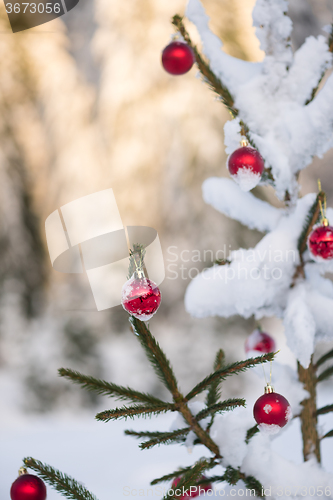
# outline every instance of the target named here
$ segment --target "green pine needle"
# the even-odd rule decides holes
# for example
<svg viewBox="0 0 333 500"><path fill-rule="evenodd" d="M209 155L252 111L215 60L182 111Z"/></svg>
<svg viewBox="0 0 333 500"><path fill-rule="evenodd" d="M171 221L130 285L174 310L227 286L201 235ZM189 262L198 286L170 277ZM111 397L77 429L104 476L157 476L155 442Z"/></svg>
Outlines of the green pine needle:
<svg viewBox="0 0 333 500"><path fill-rule="evenodd" d="M201 459L193 465L190 469L186 471L177 485L177 489L183 490L187 490L192 486L198 485L198 480L200 480L204 471L209 469L214 466L211 461L205 459ZM173 496L168 494L162 500L170 500L178 497Z"/></svg>
<svg viewBox="0 0 333 500"><path fill-rule="evenodd" d="M331 366L331 367L322 372L317 378L317 382L321 382L321 381L325 380L333 375L333 366Z"/></svg>
<svg viewBox="0 0 333 500"><path fill-rule="evenodd" d="M213 381L209 388L206 399L206 405L209 407L217 403L220 397L219 386L220 388L221 381L217 379ZM221 348L217 353L214 364L214 371L216 371L222 369L224 361L225 356L223 351Z"/></svg>
<svg viewBox="0 0 333 500"><path fill-rule="evenodd" d="M191 390L186 397L186 400L190 400L203 391L209 386L216 380L221 380L221 381L225 379L233 374L237 374L259 364L273 360L275 353L268 353L261 356L254 358L250 358L244 361L237 362L230 365L221 369L216 371L204 379Z"/></svg>
<svg viewBox="0 0 333 500"><path fill-rule="evenodd" d="M318 414L316 415L321 415L326 414L332 412L333 412L333 405L328 405L324 407L318 409L316 413Z"/></svg>
<svg viewBox="0 0 333 500"><path fill-rule="evenodd" d="M169 432L161 433L148 441L141 443L140 447L142 450L151 448L157 445L164 444L178 444L181 440L182 442L184 437L190 432L190 427L185 428L179 429L175 431Z"/></svg>
<svg viewBox="0 0 333 500"><path fill-rule="evenodd" d="M175 410L174 405L166 403L162 405L150 405L152 406L142 405L144 406L135 405L128 407L117 408L112 410L108 410L98 413L95 418L100 421L108 422L111 420L116 420L124 418L124 419L138 417L149 417L170 411Z"/></svg>
<svg viewBox="0 0 333 500"><path fill-rule="evenodd" d="M50 466L30 457L28 457L23 460L25 466L37 473L39 477L56 490L70 500L97 500L97 498L92 494L81 484L69 476Z"/></svg>
<svg viewBox="0 0 333 500"><path fill-rule="evenodd" d="M259 429L258 424L247 430L245 442L248 444L248 443L253 436L258 432L259 432Z"/></svg>
<svg viewBox="0 0 333 500"><path fill-rule="evenodd" d="M214 415L217 413L224 411L229 411L237 407L241 406L245 407L246 403L245 399L241 399L237 398L235 399L231 399L215 404L200 411L195 417L197 421L199 421L205 418L210 415Z"/></svg>
<svg viewBox="0 0 333 500"><path fill-rule="evenodd" d="M192 469L192 466L188 466L190 467L181 468L171 473L165 475L159 478L157 478L150 483L152 486L160 483L167 482L175 478L182 476L187 472Z"/></svg>
<svg viewBox="0 0 333 500"><path fill-rule="evenodd" d="M304 224L303 229L298 241L298 249L301 256L306 249L308 237L314 225L318 222L320 215L320 206L319 202L323 203L325 198L325 193L322 191L318 193L315 201L309 210L309 211Z"/></svg>
<svg viewBox="0 0 333 500"><path fill-rule="evenodd" d="M330 359L333 358L333 349L331 350L321 357L319 358L315 365L316 369L325 362Z"/></svg>
<svg viewBox="0 0 333 500"><path fill-rule="evenodd" d="M182 399L178 389L177 382L170 363L166 356L153 336L145 323L132 316L130 316L129 320L133 328L134 333L138 336L140 342L146 353L147 357L154 369L157 375L163 383L169 390L173 396L175 401Z"/></svg>
<svg viewBox="0 0 333 500"><path fill-rule="evenodd" d="M62 368L58 371L60 376L66 378L88 390L93 391L101 395L104 395L116 398L118 400L129 401L135 403L140 402L150 404L164 404L163 401L149 394L136 391L128 387L119 386L115 384L100 380L93 377L84 375L76 371L69 369Z"/></svg>
<svg viewBox="0 0 333 500"><path fill-rule="evenodd" d="M224 474L221 478L226 481L231 485L236 485L239 480L243 481L248 489L254 490L256 496L263 497L263 492L262 494L263 488L261 483L252 476L247 476L238 469L228 466Z"/></svg>

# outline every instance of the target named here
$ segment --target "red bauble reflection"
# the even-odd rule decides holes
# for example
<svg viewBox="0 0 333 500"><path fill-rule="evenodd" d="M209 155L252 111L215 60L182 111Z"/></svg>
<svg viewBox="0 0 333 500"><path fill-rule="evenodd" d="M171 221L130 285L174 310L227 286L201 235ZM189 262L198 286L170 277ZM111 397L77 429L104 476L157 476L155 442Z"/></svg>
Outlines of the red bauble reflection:
<svg viewBox="0 0 333 500"><path fill-rule="evenodd" d="M173 75L182 75L188 72L192 67L195 61L193 50L184 42L174 41L165 47L162 53L162 64L164 69L169 73Z"/></svg>
<svg viewBox="0 0 333 500"><path fill-rule="evenodd" d="M261 331L258 329L253 331L251 335L246 339L245 344L245 349L246 353L253 351L257 351L261 353L266 353L275 352L276 346L274 339L268 334Z"/></svg>
<svg viewBox="0 0 333 500"><path fill-rule="evenodd" d="M289 403L285 397L275 392L263 394L256 402L253 411L254 417L261 430L266 430L273 433L286 425L292 416L291 408Z"/></svg>
<svg viewBox="0 0 333 500"><path fill-rule="evenodd" d="M182 500L188 498L193 498L197 497L205 492L213 489L212 485L210 483L206 483L201 485L193 486L190 488L188 488L186 493L180 497L179 496L179 500ZM173 481L171 488L172 490L176 490L179 483L181 479L182 478L178 477ZM207 478L203 475L201 479L205 479Z"/></svg>
<svg viewBox="0 0 333 500"><path fill-rule="evenodd" d="M308 240L308 246L310 251L314 257L318 260L328 260L333 258L333 227L329 226L321 225L314 229L310 234Z"/></svg>
<svg viewBox="0 0 333 500"><path fill-rule="evenodd" d="M148 321L156 312L161 302L161 292L154 282L144 277L140 278L134 276L124 284L122 291L122 305L127 312L142 321Z"/></svg>
<svg viewBox="0 0 333 500"><path fill-rule="evenodd" d="M47 495L46 487L43 481L38 477L34 475L28 474L23 474L16 479L12 485L10 492L10 496L12 500L45 500Z"/></svg>
<svg viewBox="0 0 333 500"><path fill-rule="evenodd" d="M228 170L233 178L240 186L242 190L247 191L254 188L259 183L264 170L264 160L258 151L254 148L247 146L243 146L232 153L228 160Z"/></svg>

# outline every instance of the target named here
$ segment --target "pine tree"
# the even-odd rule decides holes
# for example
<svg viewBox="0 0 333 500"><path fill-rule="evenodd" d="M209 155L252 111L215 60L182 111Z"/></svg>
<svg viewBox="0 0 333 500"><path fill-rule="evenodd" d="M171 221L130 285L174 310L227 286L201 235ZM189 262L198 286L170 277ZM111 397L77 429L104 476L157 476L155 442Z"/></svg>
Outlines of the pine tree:
<svg viewBox="0 0 333 500"><path fill-rule="evenodd" d="M317 409L317 388L333 374L333 368L328 364L333 357L332 349L316 360L313 352L318 341L332 339L333 285L321 275L332 270L330 262L313 260L306 243L316 224L326 222L326 217L333 219L333 211L325 208L325 191L299 198L299 172L309 165L313 157L323 155L332 145L333 123L330 110L333 104L333 75L328 77L323 88L321 83L332 64L333 25L328 37L309 38L294 55L290 43L291 24L286 11L286 0L258 0L254 12L254 23L266 57L262 63L248 63L228 56L221 51L221 43L208 27L208 19L199 0L189 0L186 17L195 24L203 42L202 52L192 42L183 17L175 15L172 21L178 35L193 51L196 63L203 80L227 108L233 119L225 125L225 140L228 153L232 153L244 139L262 154L266 164L260 184L273 186L278 198L285 203L285 209L277 209L242 190L229 179L208 179L203 186L204 199L219 211L243 223L266 233L255 249L237 251L204 272L192 281L185 296L186 309L194 316L202 317L213 315L228 317L235 314L248 318L254 315L258 319L266 315L275 315L283 319L287 341L297 360L298 381L307 393L302 392L300 419L303 442L303 456L309 467L288 465L293 473L309 474L314 488L330 487L331 480L320 467L320 441L333 435L330 429L320 437L317 426L318 416L333 412L332 403ZM152 395L63 368L59 369L59 375L90 391L113 397L124 402L124 406L98 413L96 419L105 422L122 418L146 417L168 412L179 412L185 421L184 427L171 432L150 430L140 432L129 430L125 433L141 440L140 449L148 449L158 445L184 443L191 430L195 435L194 444L204 445L211 453L210 458L201 459L191 466L168 472L162 477L153 480L152 484L181 478L176 488L186 488L207 482L236 484L240 481L262 498L272 476L254 460L265 444L270 454L269 442L264 440L257 426L249 427L246 433L246 451L238 468L229 463L214 440L212 430L216 425L217 415L245 405L245 399L220 400L220 387L225 378L274 359L273 353L226 365L222 349L216 355L213 371L187 394L183 394L170 362L145 323L131 316L129 325L145 352L158 377L171 394L168 402ZM24 458L24 464L69 499L90 500L96 498L72 478L32 458ZM261 274L256 278L250 276L249 282L235 277L242 266L249 274L253 269L279 271L279 279ZM205 407L197 414L191 410L191 400L205 391L206 395ZM293 258L272 261L270 249L285 255L291 250ZM289 486L286 478L278 476L275 485ZM178 497L168 493L165 499ZM294 496L307 496L295 491ZM204 478L206 471L212 476Z"/></svg>

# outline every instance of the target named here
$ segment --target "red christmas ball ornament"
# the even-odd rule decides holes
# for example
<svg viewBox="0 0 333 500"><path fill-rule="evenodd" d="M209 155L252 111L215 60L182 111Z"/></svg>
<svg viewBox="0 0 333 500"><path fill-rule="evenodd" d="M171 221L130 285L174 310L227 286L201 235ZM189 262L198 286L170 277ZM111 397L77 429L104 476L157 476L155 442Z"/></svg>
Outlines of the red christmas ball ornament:
<svg viewBox="0 0 333 500"><path fill-rule="evenodd" d="M169 73L173 75L182 75L188 72L192 67L195 61L193 50L186 43L178 41L174 41L167 45L164 49L162 53L162 64L164 69Z"/></svg>
<svg viewBox="0 0 333 500"><path fill-rule="evenodd" d="M20 469L20 473L19 477L15 480L11 487L10 494L11 500L45 500L47 496L47 492L46 487L43 481L38 477L34 475L28 474L24 469Z"/></svg>
<svg viewBox="0 0 333 500"><path fill-rule="evenodd" d="M327 219L323 219L323 224L313 229L308 238L308 247L311 253L315 260L320 261L324 261L328 260L333 259L333 227L328 225Z"/></svg>
<svg viewBox="0 0 333 500"><path fill-rule="evenodd" d="M189 488L185 489L181 489L180 493L185 493L178 499L180 500L197 497L204 493L213 489L212 485L210 483L206 483L201 485L192 486ZM181 479L180 477L176 477L173 482L171 489L175 491ZM203 475L201 479L208 479L204 476Z"/></svg>
<svg viewBox="0 0 333 500"><path fill-rule="evenodd" d="M258 151L254 148L244 144L243 146L233 152L228 159L228 169L231 176L239 185L243 191L249 191L255 187L259 183L264 170L264 160Z"/></svg>
<svg viewBox="0 0 333 500"><path fill-rule="evenodd" d="M275 352L276 346L274 339L270 335L266 333L261 331L260 329L256 329L248 337L245 342L245 352L248 353L252 351L256 351L262 353L266 353Z"/></svg>
<svg viewBox="0 0 333 500"><path fill-rule="evenodd" d="M265 394L258 398L253 409L253 414L256 421L259 425L259 429L270 434L275 434L288 423L292 416L291 406L285 397L279 394L274 392L273 388L268 383L265 389Z"/></svg>
<svg viewBox="0 0 333 500"><path fill-rule="evenodd" d="M148 321L155 314L161 303L161 293L157 285L153 281L148 279L142 274L135 273L124 285L122 289L122 304L124 309L133 316L142 321Z"/></svg>

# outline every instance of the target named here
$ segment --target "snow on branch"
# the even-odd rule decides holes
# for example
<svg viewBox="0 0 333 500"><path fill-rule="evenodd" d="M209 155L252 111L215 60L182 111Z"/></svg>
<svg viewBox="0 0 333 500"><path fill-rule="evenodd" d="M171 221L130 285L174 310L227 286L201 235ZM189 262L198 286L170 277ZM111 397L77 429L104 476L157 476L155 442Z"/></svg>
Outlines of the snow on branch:
<svg viewBox="0 0 333 500"><path fill-rule="evenodd" d="M333 144L333 123L331 110L333 105L333 77L331 76L322 90L316 96L318 85L326 71L332 65L332 55L329 41L322 36L308 38L300 49L293 55L289 40L292 27L292 23L286 14L287 8L287 0L257 0L253 13L253 17L257 35L266 54L264 61L260 63L246 62L230 56L223 52L222 43L216 35L211 32L208 25L209 21L200 0L188 0L187 17L196 25L203 44L203 52L209 60L212 71L224 82L233 98L237 111L238 123L245 123L249 130L249 136L265 159L266 168L270 170L277 196L281 199L285 199L286 193L292 204L296 203L299 188L296 178L296 174L310 164L314 156L322 156ZM225 126L227 151L231 153L231 145L235 149L239 143L239 127L229 126L230 122Z"/></svg>
<svg viewBox="0 0 333 500"><path fill-rule="evenodd" d="M203 184L203 195L204 201L212 206L220 212L233 219L238 221L252 229L256 229L263 232L270 231L276 227L284 211L276 208L268 203L257 198L252 194L248 192L244 193L234 181L226 178L209 178Z"/></svg>
<svg viewBox="0 0 333 500"><path fill-rule="evenodd" d="M288 9L288 4L287 0L257 0L256 5L253 11L253 21L256 28L256 34L260 42L261 49L266 53L266 57L272 57L276 60L289 65L292 60L292 53L290 41L290 36L292 29L292 23L290 19L286 14Z"/></svg>
<svg viewBox="0 0 333 500"><path fill-rule="evenodd" d="M203 45L203 54L209 59L212 70L220 79L226 83L232 94L235 90L239 83L243 83L261 71L261 63L252 63L238 59L227 54L221 50L223 45L221 41L216 35L212 33L208 25L209 19L200 1L201 0L189 0L186 12L187 18L196 26L201 38Z"/></svg>

